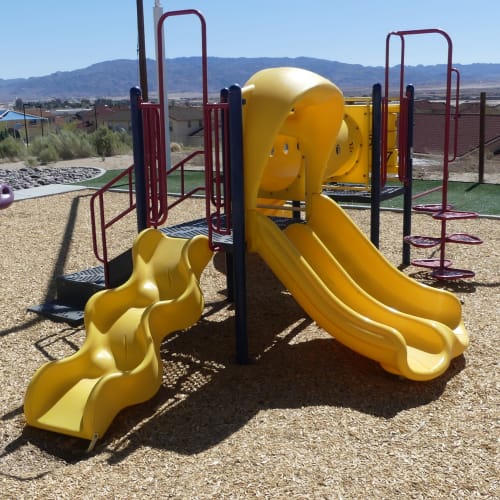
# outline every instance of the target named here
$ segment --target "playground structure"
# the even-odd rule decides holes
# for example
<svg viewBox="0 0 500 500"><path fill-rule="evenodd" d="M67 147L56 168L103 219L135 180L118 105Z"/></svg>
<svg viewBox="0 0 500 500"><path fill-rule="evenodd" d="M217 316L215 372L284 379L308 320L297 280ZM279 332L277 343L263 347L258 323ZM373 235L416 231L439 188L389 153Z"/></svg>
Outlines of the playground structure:
<svg viewBox="0 0 500 500"><path fill-rule="evenodd" d="M172 167L166 164L165 117L167 98L164 94L162 36L158 37L160 105L142 102L138 88L131 91L134 132L134 164L91 198L96 256L103 261L106 284L118 281L107 261L106 231L120 217L136 210L139 235L132 250L132 271L123 284L91 296L84 311L87 339L81 349L71 357L43 365L32 379L25 396L25 415L29 425L95 441L102 436L119 410L150 398L161 385L159 345L166 335L194 324L203 312L203 299L198 280L213 251L226 251L228 296L235 303L236 357L242 364L248 360L245 252L257 252L307 313L326 331L351 349L378 362L388 372L418 381L430 380L444 373L452 360L468 347L468 335L462 320L460 303L453 294L417 283L390 264L329 194L339 180L341 184L370 185L380 197L380 180L375 171L386 177L388 171L403 177L406 189L411 183L411 126L411 89L395 104L381 98L380 86L374 86L374 102L357 103L348 112L342 91L326 78L299 68L275 68L259 71L242 87L235 85L222 91L219 103L208 103L205 20L199 12L191 10L165 13L159 21L158 32L161 36L165 20L176 15L196 15L202 28L203 94L205 126L203 152L205 163L205 185L183 194L169 205L167 201L168 174L179 171L183 176L186 160ZM171 227L165 226L170 208L200 191L206 198L206 219ZM129 207L110 221L104 219L104 195L117 182L129 177ZM101 227L100 254L96 228ZM372 136L371 148L366 147L368 135ZM135 198L131 179L135 172ZM405 205L412 198L405 191ZM399 162L383 159L398 156Z"/></svg>

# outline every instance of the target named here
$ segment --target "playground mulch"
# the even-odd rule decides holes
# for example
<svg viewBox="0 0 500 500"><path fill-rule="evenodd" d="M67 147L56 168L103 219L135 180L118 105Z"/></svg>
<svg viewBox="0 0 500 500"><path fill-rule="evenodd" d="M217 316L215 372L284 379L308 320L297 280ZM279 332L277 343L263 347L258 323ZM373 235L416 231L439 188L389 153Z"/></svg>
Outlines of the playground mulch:
<svg viewBox="0 0 500 500"><path fill-rule="evenodd" d="M476 271L474 279L434 283L423 270L412 267L403 270L420 281L456 292L463 305L463 315L472 341L468 350L438 379L420 384L388 375L375 363L348 350L315 325L296 304L257 255L248 255L248 304L251 364L242 366L234 361L234 310L225 299L224 257L218 254L201 277L207 305L202 319L189 330L172 335L163 343L164 384L152 401L123 410L91 454L85 453L86 442L24 426L23 400L26 387L36 369L47 361L68 356L77 350L84 339L84 330L48 320L26 310L53 297L55 276L96 266L92 252L88 206L90 190L18 202L0 213L2 233L0 362L2 390L0 394L0 489L2 498L339 498L499 498L498 444L498 386L500 275L500 221L486 218L451 222L454 232L469 232L484 239L483 246L449 245L448 253L455 266ZM383 212L381 251L396 265L401 262L401 213ZM119 226L112 252L130 247L136 231L133 218ZM413 217L414 234L439 235L439 224L428 216L417 214ZM194 200L171 214L170 224L201 215L202 203ZM368 231L369 211L352 209L350 213L364 231ZM127 195L112 192L108 201L112 209L122 204ZM430 257L431 250L413 250L413 256Z"/></svg>

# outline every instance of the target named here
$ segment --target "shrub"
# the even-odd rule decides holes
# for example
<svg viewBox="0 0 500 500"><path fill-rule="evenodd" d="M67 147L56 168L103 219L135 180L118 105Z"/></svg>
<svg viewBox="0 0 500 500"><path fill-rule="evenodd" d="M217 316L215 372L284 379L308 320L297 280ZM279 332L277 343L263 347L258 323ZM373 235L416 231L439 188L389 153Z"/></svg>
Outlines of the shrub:
<svg viewBox="0 0 500 500"><path fill-rule="evenodd" d="M28 159L27 157L24 163L26 167L33 167L37 165L38 163L38 159L32 156L28 156Z"/></svg>
<svg viewBox="0 0 500 500"><path fill-rule="evenodd" d="M116 152L117 148L117 141L115 136L111 130L105 127L100 127L93 135L95 147L97 154L104 158L105 157L113 156Z"/></svg>
<svg viewBox="0 0 500 500"><path fill-rule="evenodd" d="M90 136L95 148L97 154L104 158L105 157L113 156L117 154L125 153L131 150L132 139L129 133L125 131L113 131L106 127L102 126Z"/></svg>
<svg viewBox="0 0 500 500"><path fill-rule="evenodd" d="M36 157L42 162L47 162L42 160L42 155L44 159L57 157L57 159L69 160L71 159L91 157L95 154L94 149L86 134L66 130L62 130L59 134L52 134L42 137L37 137L30 143L30 153ZM49 152L44 151L49 147ZM58 161L53 159L51 161Z"/></svg>
<svg viewBox="0 0 500 500"><path fill-rule="evenodd" d="M116 133L118 137L119 145L119 152L121 153L125 153L130 152L133 146L133 142L131 133L126 131L127 130L120 130L120 131Z"/></svg>
<svg viewBox="0 0 500 500"><path fill-rule="evenodd" d="M49 163L56 162L60 159L59 155L54 145L50 143L47 143L44 148L40 151L38 155L38 159L41 164L45 165Z"/></svg>
<svg viewBox="0 0 500 500"><path fill-rule="evenodd" d="M48 138L47 136L45 137L37 137L33 139L30 143L29 148L29 153L34 157L38 158L41 151L45 148L48 143Z"/></svg>
<svg viewBox="0 0 500 500"><path fill-rule="evenodd" d="M5 158L11 161L24 158L26 153L26 149L21 140L17 140L10 136L8 136L0 141L0 158Z"/></svg>
<svg viewBox="0 0 500 500"><path fill-rule="evenodd" d="M86 134L78 133L66 130L62 130L58 135L52 135L53 144L61 159L66 160L89 157L94 154L93 148Z"/></svg>

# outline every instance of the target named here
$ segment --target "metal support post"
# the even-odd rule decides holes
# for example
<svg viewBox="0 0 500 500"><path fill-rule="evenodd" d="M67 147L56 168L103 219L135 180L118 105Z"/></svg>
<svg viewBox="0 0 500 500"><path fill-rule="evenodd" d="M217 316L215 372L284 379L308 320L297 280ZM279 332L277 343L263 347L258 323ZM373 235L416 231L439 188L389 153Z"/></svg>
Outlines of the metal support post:
<svg viewBox="0 0 500 500"><path fill-rule="evenodd" d="M380 221L380 203L381 181L381 147L382 107L382 97L381 84L378 83L373 86L372 93L372 161L371 184L371 208L370 237L371 241L378 249L379 245Z"/></svg>
<svg viewBox="0 0 500 500"><path fill-rule="evenodd" d="M236 359L238 363L245 364L249 362L248 353L247 308L246 297L246 257L245 224L244 183L243 166L242 104L242 95L240 86L234 85L229 88L229 126L230 148L231 186L233 243L232 273L233 287L232 291L235 309L236 347Z"/></svg>

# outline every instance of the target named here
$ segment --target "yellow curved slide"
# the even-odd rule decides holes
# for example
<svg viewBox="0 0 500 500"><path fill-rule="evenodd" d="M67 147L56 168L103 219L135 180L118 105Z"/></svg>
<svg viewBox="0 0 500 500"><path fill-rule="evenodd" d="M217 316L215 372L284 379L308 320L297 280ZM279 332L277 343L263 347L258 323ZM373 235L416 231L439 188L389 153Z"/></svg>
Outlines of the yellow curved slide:
<svg viewBox="0 0 500 500"><path fill-rule="evenodd" d="M90 298L85 309L86 339L79 351L67 358L45 364L34 375L25 394L24 411L28 425L95 441L104 434L114 418L122 408L149 400L160 388L162 377L162 365L160 355L160 343L170 333L189 327L199 319L204 307L203 297L199 285L199 277L212 255L206 236L197 236L192 239L171 238L154 229L146 229L138 235L133 247L133 272L128 281L117 288L99 292Z"/></svg>
<svg viewBox="0 0 500 500"><path fill-rule="evenodd" d="M409 379L422 381L434 378L446 371L452 358L462 353L468 344L468 337L461 319L461 309L458 299L450 293L428 287L411 279L392 266L360 231L345 212L333 201L320 194L313 200L312 219L308 224L293 223L283 232L266 216L258 212L253 212L254 236L253 247L263 258L305 311L323 328L347 347L380 363L385 370Z"/></svg>
<svg viewBox="0 0 500 500"><path fill-rule="evenodd" d="M329 177L332 160L340 172L344 163L353 161L340 139L345 132L345 117L342 93L334 84L316 74L296 68L273 68L258 72L248 82L244 89L243 137L247 249L260 254L306 312L323 328L338 340L355 351L379 362L385 370L414 380L427 380L437 377L447 369L452 358L461 354L468 346L468 336L461 318L461 307L457 298L450 293L423 285L408 277L390 264L335 202L321 193L323 180ZM267 215L271 214L268 199L275 205L289 201L301 201L305 211L305 222L290 225L282 232Z"/></svg>

